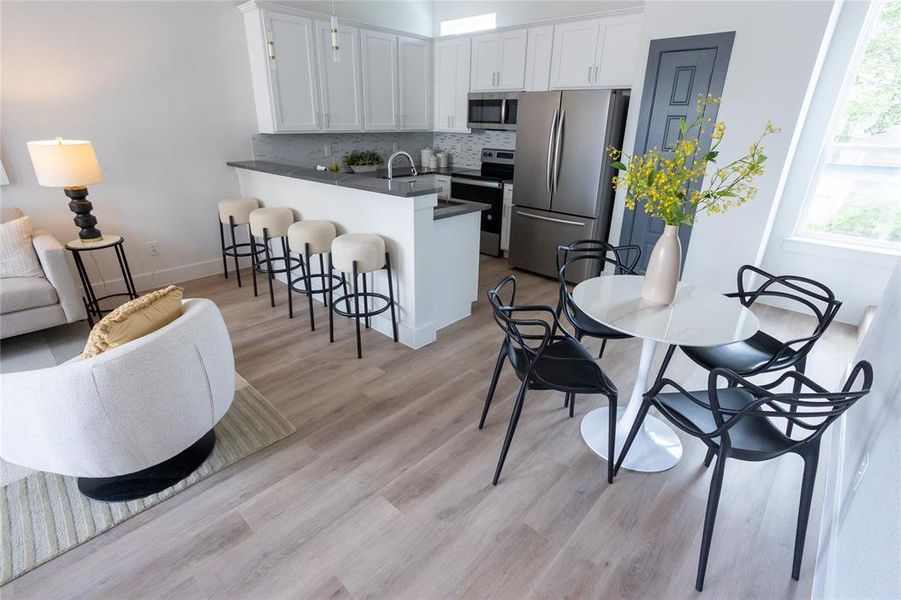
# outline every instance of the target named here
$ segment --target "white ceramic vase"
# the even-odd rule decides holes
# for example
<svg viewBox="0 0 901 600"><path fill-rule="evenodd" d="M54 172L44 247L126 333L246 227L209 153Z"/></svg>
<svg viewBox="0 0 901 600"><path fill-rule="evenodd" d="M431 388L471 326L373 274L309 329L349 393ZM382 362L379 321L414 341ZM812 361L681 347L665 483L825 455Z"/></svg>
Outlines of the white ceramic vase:
<svg viewBox="0 0 901 600"><path fill-rule="evenodd" d="M682 252L681 243L678 235L679 225L666 225L663 233L655 245L651 254L642 287L642 298L650 303L662 305L668 305L672 303L676 294L680 270Z"/></svg>

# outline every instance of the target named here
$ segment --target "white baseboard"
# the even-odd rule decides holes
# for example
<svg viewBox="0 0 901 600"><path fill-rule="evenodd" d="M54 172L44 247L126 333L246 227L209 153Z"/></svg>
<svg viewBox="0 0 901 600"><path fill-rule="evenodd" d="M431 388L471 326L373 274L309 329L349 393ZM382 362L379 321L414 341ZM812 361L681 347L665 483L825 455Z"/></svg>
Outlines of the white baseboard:
<svg viewBox="0 0 901 600"><path fill-rule="evenodd" d="M157 271L132 275L135 286L139 293L148 290L159 288L167 285L179 283L216 274L221 274L222 264L221 259L216 259L181 266L168 268ZM114 279L109 279L105 281L98 281L91 272L91 283L94 290L97 295L119 292L124 290L124 281L121 276Z"/></svg>

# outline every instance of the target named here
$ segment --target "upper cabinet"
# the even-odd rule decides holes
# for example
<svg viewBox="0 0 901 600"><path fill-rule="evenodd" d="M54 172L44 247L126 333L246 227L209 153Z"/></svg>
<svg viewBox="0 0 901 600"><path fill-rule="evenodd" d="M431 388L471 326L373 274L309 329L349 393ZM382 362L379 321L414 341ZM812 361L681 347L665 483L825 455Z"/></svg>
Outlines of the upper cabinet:
<svg viewBox="0 0 901 600"><path fill-rule="evenodd" d="M434 44L434 72L435 76L434 97L434 131L467 132L467 99L470 83L470 38L455 38L438 41Z"/></svg>
<svg viewBox="0 0 901 600"><path fill-rule="evenodd" d="M362 77L360 42L360 29L343 25L339 30L338 39L340 51L339 60L334 60L331 48L331 29L330 22L325 20L316 20L316 34L318 49L323 131L360 131L363 127L363 110Z"/></svg>
<svg viewBox="0 0 901 600"><path fill-rule="evenodd" d="M262 9L250 4L244 16L258 124L261 133L316 131L320 129L320 98L316 60L314 22L309 18Z"/></svg>
<svg viewBox="0 0 901 600"><path fill-rule="evenodd" d="M365 130L397 130L400 125L400 120L397 45L397 35L374 31L363 30L361 35L362 43Z"/></svg>
<svg viewBox="0 0 901 600"><path fill-rule="evenodd" d="M550 89L631 86L636 63L641 22L641 15L628 15L562 23L554 26L552 59L550 73Z"/></svg>
<svg viewBox="0 0 901 600"><path fill-rule="evenodd" d="M515 91L524 89L527 40L527 30L517 30L491 34L480 35L472 37L472 50L470 91Z"/></svg>
<svg viewBox="0 0 901 600"><path fill-rule="evenodd" d="M432 84L431 67L430 43L421 39L398 36L400 117L400 125L402 130L429 130L431 126L431 88Z"/></svg>
<svg viewBox="0 0 901 600"><path fill-rule="evenodd" d="M524 91L547 91L549 87L550 70L552 58L554 28L552 25L530 28L527 32L527 48Z"/></svg>

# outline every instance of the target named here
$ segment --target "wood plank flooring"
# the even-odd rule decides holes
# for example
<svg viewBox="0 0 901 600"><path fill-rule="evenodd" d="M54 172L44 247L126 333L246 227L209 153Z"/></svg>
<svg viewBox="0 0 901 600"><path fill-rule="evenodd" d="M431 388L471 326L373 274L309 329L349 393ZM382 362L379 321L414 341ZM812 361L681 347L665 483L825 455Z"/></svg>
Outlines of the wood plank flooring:
<svg viewBox="0 0 901 600"><path fill-rule="evenodd" d="M317 305L317 330L311 333L304 302L289 322L282 287L277 308L270 308L264 293L255 299L249 286L238 289L235 280L211 277L186 283L186 295L209 297L220 306L231 332L239 371L296 425L298 432L3 587L3 598L406 598L420 600L455 598L680 598L697 596L693 586L709 479L701 444L686 437L683 461L669 472L649 474L622 471L612 486L605 482L605 463L588 449L579 435L579 418L607 401L601 397L578 397L575 419L568 418L561 394L534 392L529 395L499 486L490 484L518 382L506 369L484 431L476 426L500 339L483 292L508 271L504 261L482 257L480 295L471 317L439 332L438 342L414 352L375 332L364 332L364 360L356 360L351 322L339 321L334 345L328 343L326 309ZM814 509L801 582L790 580L793 538L802 464L793 456L766 463L728 463L704 595L709 598L804 598L809 597L819 510ZM840 377L855 345L855 329L836 323L810 357L810 374L831 387ZM630 391L641 343L627 340L609 343L602 365L625 397ZM764 306L758 312L765 330L788 336L810 328L809 319ZM550 279L519 273L519 297L524 303L556 303L556 285ZM704 386L705 374L679 354L668 373L696 389Z"/></svg>

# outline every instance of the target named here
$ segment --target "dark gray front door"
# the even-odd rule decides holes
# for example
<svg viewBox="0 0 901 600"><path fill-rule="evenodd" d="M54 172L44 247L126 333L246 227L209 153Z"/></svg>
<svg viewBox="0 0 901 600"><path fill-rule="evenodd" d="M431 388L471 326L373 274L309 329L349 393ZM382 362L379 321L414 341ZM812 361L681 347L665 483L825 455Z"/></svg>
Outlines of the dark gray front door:
<svg viewBox="0 0 901 600"><path fill-rule="evenodd" d="M679 122L683 119L690 123L696 118L696 101L700 94L711 94L716 97L721 96L735 32L719 33L651 41L633 154L641 154L655 147L665 151L671 149L680 136ZM643 252L638 268L643 272L646 267L653 247L663 230L663 220L647 215L639 203L634 211L625 210L620 243L638 244ZM691 226L682 226L679 233L683 248L683 265L686 256L691 230ZM701 153L706 152L709 147L709 136L706 132L701 141ZM705 115L715 120L718 106L710 105Z"/></svg>

